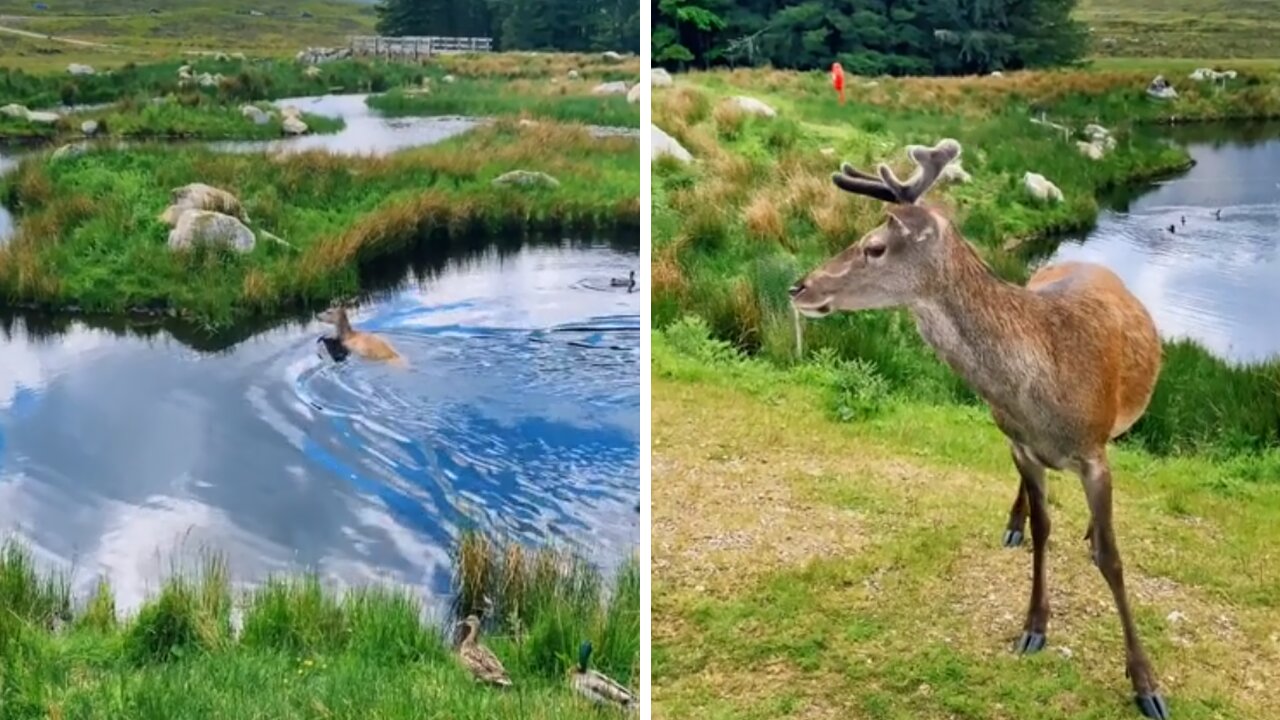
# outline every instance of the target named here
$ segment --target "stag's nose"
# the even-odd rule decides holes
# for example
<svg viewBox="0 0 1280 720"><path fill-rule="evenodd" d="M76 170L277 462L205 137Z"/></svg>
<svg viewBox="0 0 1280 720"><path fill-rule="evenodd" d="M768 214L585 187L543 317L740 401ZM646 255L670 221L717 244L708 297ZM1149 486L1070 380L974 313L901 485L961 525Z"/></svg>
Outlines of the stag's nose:
<svg viewBox="0 0 1280 720"><path fill-rule="evenodd" d="M801 293L805 288L805 284L803 280L798 281L789 288L788 292L791 297L794 297Z"/></svg>

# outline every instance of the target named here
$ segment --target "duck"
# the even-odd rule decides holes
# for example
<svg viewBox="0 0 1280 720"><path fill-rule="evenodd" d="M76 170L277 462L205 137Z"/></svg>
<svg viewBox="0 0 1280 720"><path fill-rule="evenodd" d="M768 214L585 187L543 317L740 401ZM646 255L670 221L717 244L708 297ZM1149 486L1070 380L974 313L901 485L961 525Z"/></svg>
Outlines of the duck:
<svg viewBox="0 0 1280 720"><path fill-rule="evenodd" d="M592 645L589 641L584 641L580 647L578 664L570 671L570 685L577 693L599 705L610 705L620 708L627 709L636 707L636 697L625 687L597 671L588 668Z"/></svg>
<svg viewBox="0 0 1280 720"><path fill-rule="evenodd" d="M335 360L340 360L333 351L333 340L339 343L350 353L354 353L366 359L385 362L401 366L405 365L404 359L389 342L376 334L354 330L350 323L345 307L338 304L318 316L319 320L333 324L338 332L335 338L321 338ZM341 354L344 359L347 354Z"/></svg>
<svg viewBox="0 0 1280 720"><path fill-rule="evenodd" d="M459 646L458 651L461 662L477 680L500 687L512 687L512 682L501 662L491 650L479 642L480 620L476 615L469 615L464 621L465 634Z"/></svg>
<svg viewBox="0 0 1280 720"><path fill-rule="evenodd" d="M1175 225L1172 224L1168 226L1168 230L1171 234L1172 233L1176 234L1176 229Z"/></svg>
<svg viewBox="0 0 1280 720"><path fill-rule="evenodd" d="M610 285L613 287L627 287L629 290L635 287L636 283L635 276L635 270L629 272L629 276L627 279L619 278L610 278Z"/></svg>

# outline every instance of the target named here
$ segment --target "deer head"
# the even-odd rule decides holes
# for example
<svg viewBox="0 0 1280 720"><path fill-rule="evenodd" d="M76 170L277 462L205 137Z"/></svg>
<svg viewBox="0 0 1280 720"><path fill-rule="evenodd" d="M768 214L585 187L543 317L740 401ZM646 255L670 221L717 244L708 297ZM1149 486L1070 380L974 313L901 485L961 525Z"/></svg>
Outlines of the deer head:
<svg viewBox="0 0 1280 720"><path fill-rule="evenodd" d="M821 317L837 311L851 311L899 306L923 294L927 288L940 282L947 268L949 224L940 214L916 204L938 180L946 167L961 155L961 147L955 140L945 139L932 148L909 146L908 155L919 166L906 182L901 182L885 164L878 167L878 177L858 170L847 163L832 177L836 186L845 191L874 198L890 204L885 223L874 229L791 287L790 293L794 307L806 316Z"/></svg>

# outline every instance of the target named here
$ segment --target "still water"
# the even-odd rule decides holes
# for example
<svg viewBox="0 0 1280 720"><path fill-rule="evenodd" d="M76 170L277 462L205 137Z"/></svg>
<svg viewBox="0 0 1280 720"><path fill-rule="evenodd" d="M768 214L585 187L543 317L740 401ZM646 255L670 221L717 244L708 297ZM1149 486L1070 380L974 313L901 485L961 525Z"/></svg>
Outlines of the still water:
<svg viewBox="0 0 1280 720"><path fill-rule="evenodd" d="M639 540L639 345L641 294L608 285L639 266L636 242L519 245L421 261L408 279L380 293L351 314L357 328L382 333L409 360L405 370L351 358L336 364L316 341L329 327L308 319L268 331L216 352L197 350L162 329L104 330L70 319L6 318L0 337L0 534L22 537L46 563L73 568L77 590L85 593L99 574L110 575L122 606L134 607L178 559L208 548L226 554L236 581L253 583L274 572L312 568L336 586L379 580L412 586L437 599L447 592L450 541L465 527L495 530L532 542L555 541L575 547L608 569L632 553Z"/></svg>
<svg viewBox="0 0 1280 720"><path fill-rule="evenodd" d="M1085 237L1061 243L1052 259L1094 261L1113 269L1149 308L1163 337L1191 337L1218 356L1240 362L1258 361L1280 355L1280 325L1275 314L1280 308L1280 124L1186 127L1170 131L1170 139L1185 144L1197 165L1181 177L1129 191L1125 196L1112 198L1112 207L1100 215L1096 228Z"/></svg>

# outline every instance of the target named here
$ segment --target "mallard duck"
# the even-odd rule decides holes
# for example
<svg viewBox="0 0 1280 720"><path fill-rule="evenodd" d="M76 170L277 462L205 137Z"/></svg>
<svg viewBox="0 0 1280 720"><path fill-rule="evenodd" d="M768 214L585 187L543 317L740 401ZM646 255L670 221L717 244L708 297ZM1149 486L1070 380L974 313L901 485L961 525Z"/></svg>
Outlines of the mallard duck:
<svg viewBox="0 0 1280 720"><path fill-rule="evenodd" d="M636 706L636 699L628 689L597 671L588 669L592 646L588 640L581 644L578 665L571 671L570 680L572 688L581 695L597 704L614 706L620 708L632 708Z"/></svg>
<svg viewBox="0 0 1280 720"><path fill-rule="evenodd" d="M459 656L464 666L480 681L502 687L510 687L512 684L502 663L490 649L479 643L480 620L476 615L470 615L463 622L466 632L458 648Z"/></svg>
<svg viewBox="0 0 1280 720"><path fill-rule="evenodd" d="M627 279L619 278L610 278L610 284L613 287L623 287L632 288L636 285L635 276L635 270L629 272L629 276Z"/></svg>
<svg viewBox="0 0 1280 720"><path fill-rule="evenodd" d="M375 334L354 330L350 323L345 307L338 305L320 314L316 319L336 325L337 337L330 340L339 341L347 350L367 359L387 362L398 365L406 364L403 358L386 340ZM327 341L326 348L330 347Z"/></svg>

